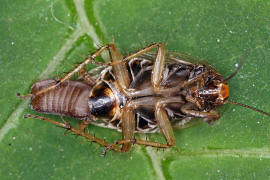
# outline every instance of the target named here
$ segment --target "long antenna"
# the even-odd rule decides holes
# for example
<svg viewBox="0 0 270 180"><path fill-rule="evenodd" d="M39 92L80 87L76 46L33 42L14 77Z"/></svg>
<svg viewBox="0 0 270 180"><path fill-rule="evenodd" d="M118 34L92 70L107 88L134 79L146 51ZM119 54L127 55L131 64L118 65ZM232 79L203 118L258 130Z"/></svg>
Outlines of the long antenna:
<svg viewBox="0 0 270 180"><path fill-rule="evenodd" d="M233 78L238 72L242 66L244 62L245 58L246 59L247 54L245 51L244 54L243 54L241 59L237 67L233 73L228 77L223 80L223 82L226 82Z"/></svg>
<svg viewBox="0 0 270 180"><path fill-rule="evenodd" d="M237 102L227 101L226 104L232 104L244 107L258 112L263 114L267 116L270 116L270 113L268 113L254 107L244 104L239 103Z"/></svg>

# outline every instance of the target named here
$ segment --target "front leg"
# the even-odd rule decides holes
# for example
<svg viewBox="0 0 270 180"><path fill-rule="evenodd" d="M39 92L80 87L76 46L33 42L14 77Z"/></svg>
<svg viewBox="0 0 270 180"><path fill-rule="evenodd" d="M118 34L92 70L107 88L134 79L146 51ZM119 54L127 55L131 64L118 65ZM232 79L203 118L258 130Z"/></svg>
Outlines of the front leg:
<svg viewBox="0 0 270 180"><path fill-rule="evenodd" d="M210 124L214 121L218 119L219 119L220 115L215 111L211 110L210 112L206 112L202 111L194 110L190 107L190 104L188 104L183 106L182 105L181 111L185 114L192 117L203 118L204 118L206 122Z"/></svg>

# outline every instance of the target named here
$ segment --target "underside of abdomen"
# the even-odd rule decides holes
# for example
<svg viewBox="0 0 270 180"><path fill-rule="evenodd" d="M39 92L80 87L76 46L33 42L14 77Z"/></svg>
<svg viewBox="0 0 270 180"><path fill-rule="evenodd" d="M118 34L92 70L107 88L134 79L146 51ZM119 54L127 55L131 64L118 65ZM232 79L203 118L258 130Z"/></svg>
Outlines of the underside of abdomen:
<svg viewBox="0 0 270 180"><path fill-rule="evenodd" d="M68 116L80 119L88 119L90 112L88 105L88 98L91 88L90 86L80 81L73 81L69 80L60 85L60 86L36 96L31 99L31 103L30 105L33 110L44 113L49 114L54 114L64 116ZM44 80L37 82L32 86L31 93L33 94L56 83L56 80Z"/></svg>

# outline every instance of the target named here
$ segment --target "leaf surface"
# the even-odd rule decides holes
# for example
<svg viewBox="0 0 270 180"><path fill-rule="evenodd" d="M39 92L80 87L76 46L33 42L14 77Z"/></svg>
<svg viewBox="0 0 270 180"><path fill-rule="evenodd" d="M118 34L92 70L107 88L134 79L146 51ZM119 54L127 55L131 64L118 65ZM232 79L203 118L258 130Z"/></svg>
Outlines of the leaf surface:
<svg viewBox="0 0 270 180"><path fill-rule="evenodd" d="M88 0L62 1L10 1L4 0L1 5L0 28L1 39L0 52L0 85L1 89L0 98L0 176L4 179L63 179L219 179L268 179L270 175L270 137L269 132L270 118L253 111L231 105L226 105L220 109L222 117L211 126L204 123L199 123L195 126L183 129L175 129L176 146L170 150L160 151L150 148L135 146L131 153L122 154L109 152L105 159L100 157L103 149L96 145L85 142L81 143L83 139L69 135L63 136L64 130L47 123L32 119L23 119L23 114L29 113L36 114L28 106L29 101L22 101L16 98L15 94L19 92L24 94L28 93L33 83L38 80L62 76L64 72L72 69L71 65L81 61L89 52L93 52L99 45L114 42L125 55L143 47L153 42L166 42L167 50L190 54L205 61L214 67L225 77L229 76L234 70L239 62L242 55L247 51L247 55L244 65L237 75L230 81L230 100L247 104L270 112L270 69L270 42L270 3L261 1L225 1L221 2L213 1L170 1L152 0L148 1L140 0L135 1L125 0L112 1L108 0L92 1ZM90 132L111 142L121 137L121 133L111 130L90 126ZM150 139L164 142L161 135L149 135ZM65 118L75 125L77 120ZM56 116L46 116L51 118L61 120Z"/></svg>

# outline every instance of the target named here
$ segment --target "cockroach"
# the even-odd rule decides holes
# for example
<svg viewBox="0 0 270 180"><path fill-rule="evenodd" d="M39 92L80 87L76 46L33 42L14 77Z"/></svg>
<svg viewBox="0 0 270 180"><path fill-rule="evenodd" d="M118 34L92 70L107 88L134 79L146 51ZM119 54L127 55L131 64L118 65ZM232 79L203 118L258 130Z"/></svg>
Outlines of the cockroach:
<svg viewBox="0 0 270 180"><path fill-rule="evenodd" d="M120 152L128 152L133 144L136 144L161 148L168 148L176 144L172 127L174 123L184 123L195 117L201 118L209 124L221 117L214 109L225 104L233 104L245 107L269 116L270 114L253 107L235 102L228 101L229 93L229 88L227 81L235 75L241 66L241 64L229 78L223 78L213 67L202 64L190 62L176 58L166 56L165 44L161 43L155 43L125 57L124 57L113 43L101 47L95 52L87 57L82 63L78 64L75 68L59 79L50 79L39 81L33 84L30 94L23 96L19 94L17 95L22 98L31 97L30 107L37 112L62 116L69 116L77 119L82 120L80 128L76 129L64 121L60 122L44 117L28 114L23 117L28 118L32 118L41 119L66 129L93 142L95 142L105 147L103 154L104 156L107 150L112 150ZM90 123L103 127L116 129L122 132L122 139L113 143L109 143L93 135L84 132L84 130ZM167 143L162 143L134 138L134 133L153 133L156 132L161 132ZM85 71L85 66L91 63L95 63L104 68L95 78ZM99 63L94 59L105 50L109 51L111 61L108 63ZM79 73L82 80L69 80L75 73ZM155 56L150 53L153 49L157 49Z"/></svg>

